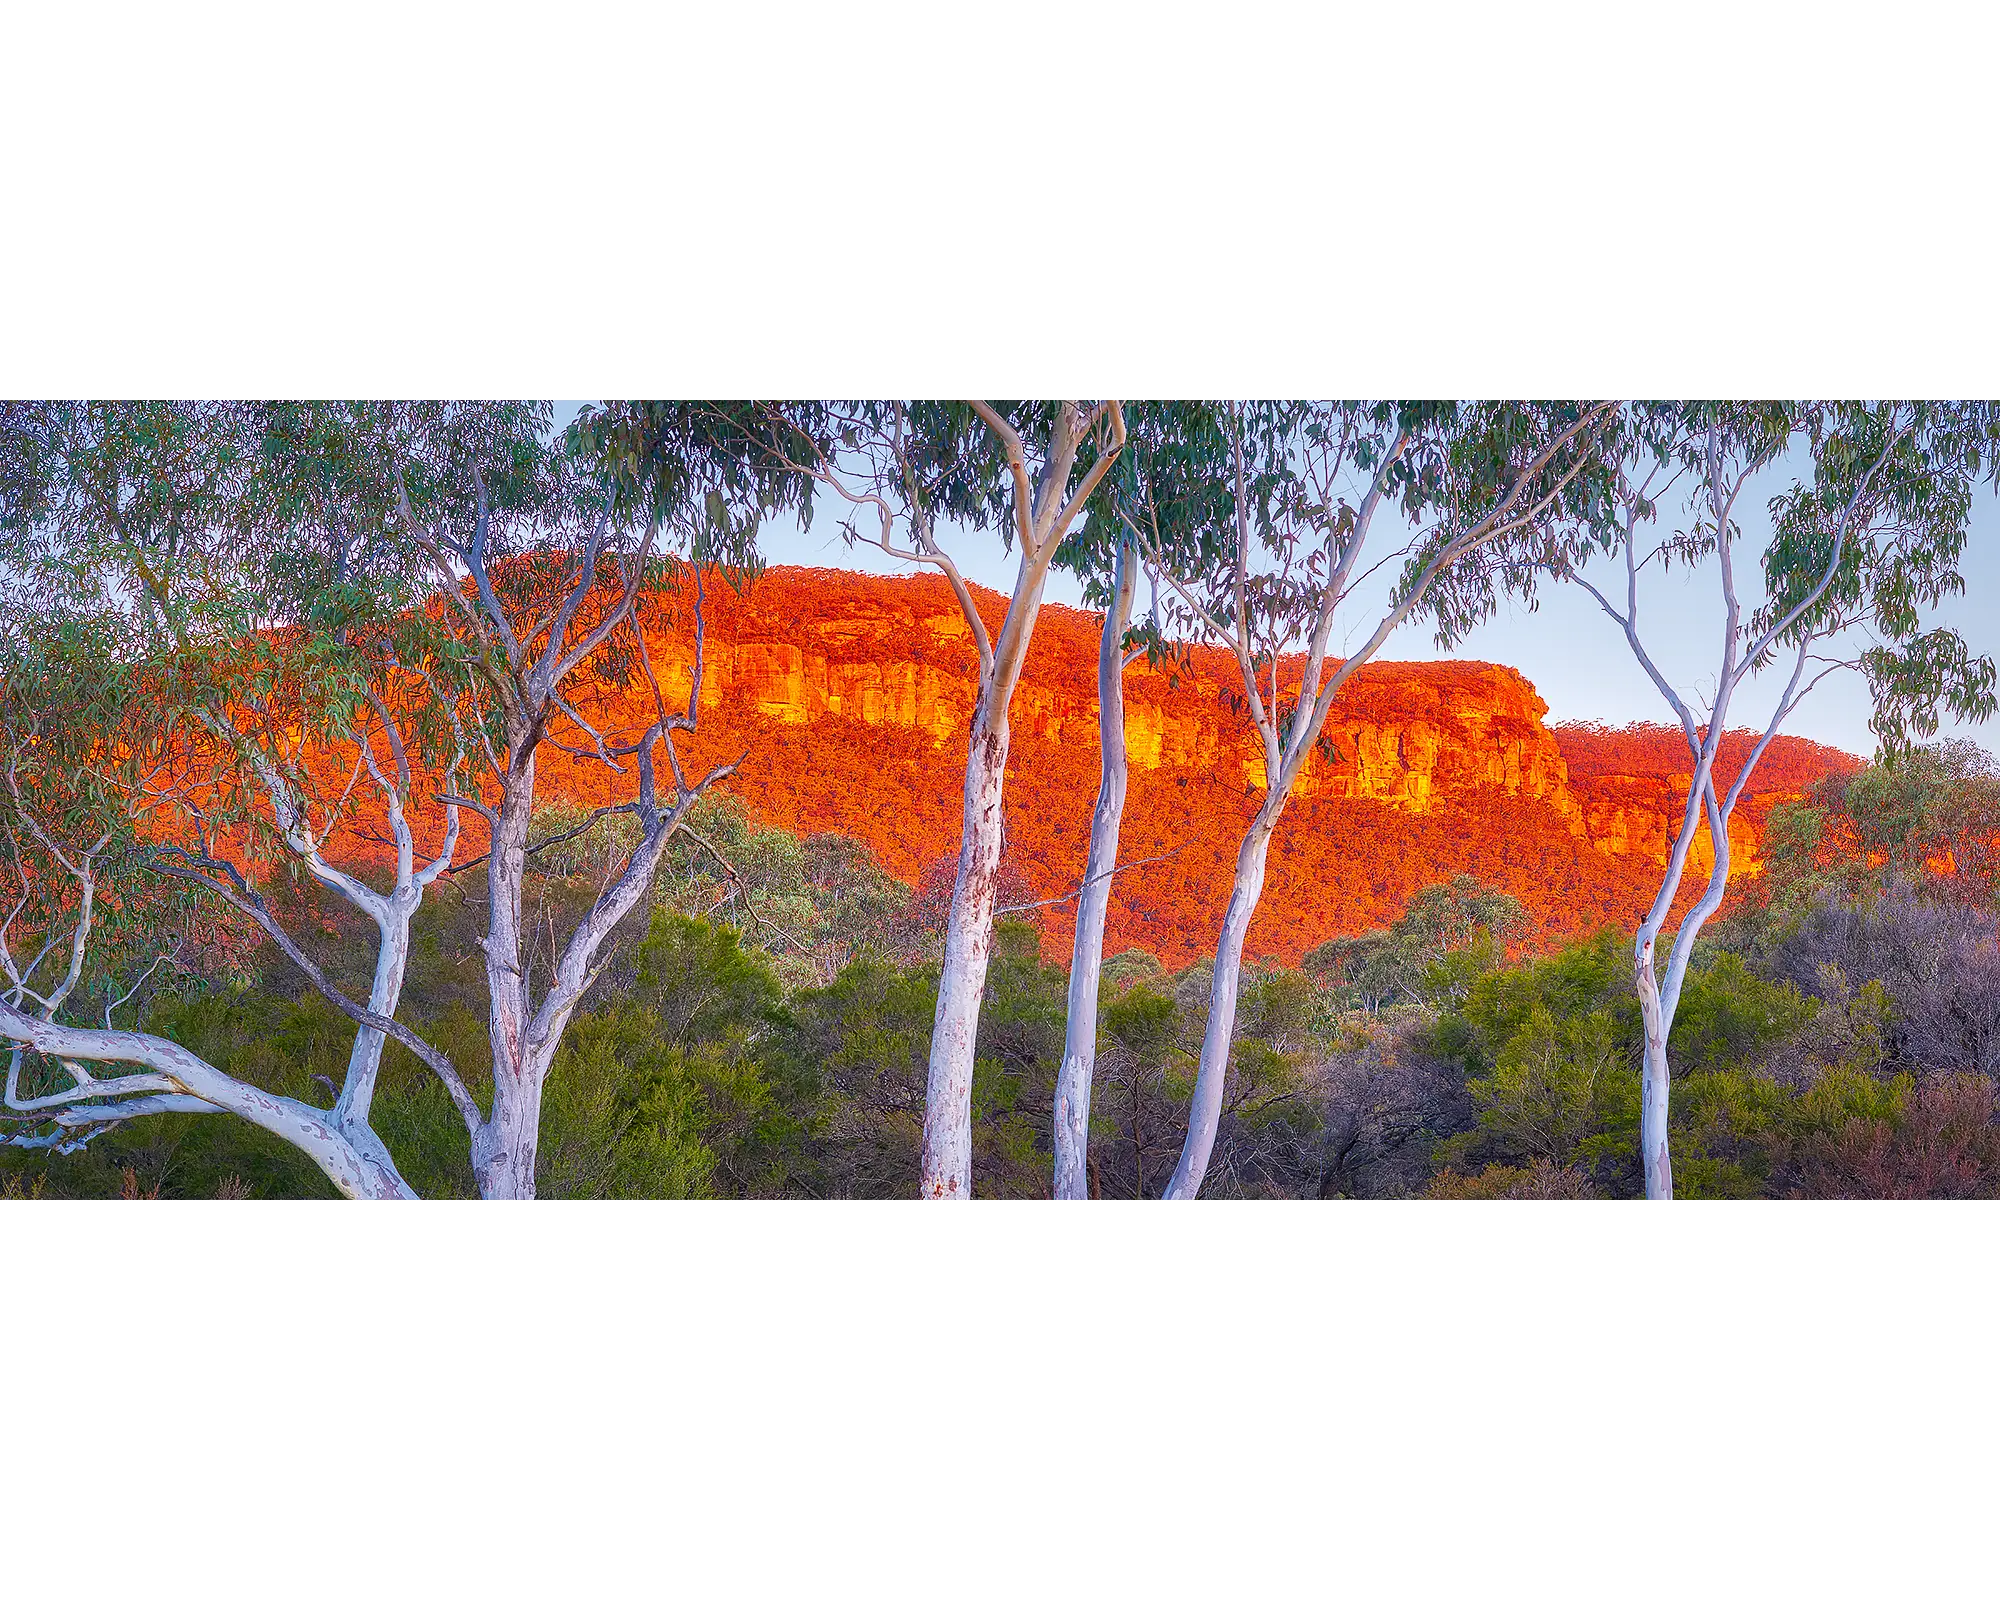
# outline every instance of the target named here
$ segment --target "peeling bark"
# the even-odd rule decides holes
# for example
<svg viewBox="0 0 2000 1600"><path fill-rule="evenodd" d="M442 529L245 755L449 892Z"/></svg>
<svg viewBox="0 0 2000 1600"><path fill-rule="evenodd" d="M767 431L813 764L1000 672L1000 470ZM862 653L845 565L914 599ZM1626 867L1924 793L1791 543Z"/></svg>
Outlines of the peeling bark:
<svg viewBox="0 0 2000 1600"><path fill-rule="evenodd" d="M512 752L493 834L488 869L488 931L482 940L488 981L490 1050L493 1066L493 1096L490 1116L473 1141L475 1178L483 1198L533 1198L541 1085L529 1052L531 1019L522 945L527 847L537 764L534 743Z"/></svg>
<svg viewBox="0 0 2000 1600"><path fill-rule="evenodd" d="M971 1098L979 1010L993 943L993 919L1000 854L1003 842L1002 797L1009 736L1005 705L989 694L983 697L973 724L965 792L964 828L934 1017L922 1142L921 1193L929 1199L970 1199L972 1149Z"/></svg>
<svg viewBox="0 0 2000 1600"><path fill-rule="evenodd" d="M494 1108L479 1150L475 1152L476 1175L483 1199L535 1199L541 1106L548 1068L551 1063L528 1063L495 1073Z"/></svg>

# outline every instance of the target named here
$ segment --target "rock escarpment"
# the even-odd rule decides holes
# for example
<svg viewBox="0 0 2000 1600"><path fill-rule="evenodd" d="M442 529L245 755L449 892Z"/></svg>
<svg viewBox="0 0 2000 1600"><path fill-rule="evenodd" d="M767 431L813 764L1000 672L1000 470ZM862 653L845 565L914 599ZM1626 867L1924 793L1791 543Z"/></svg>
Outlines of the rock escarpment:
<svg viewBox="0 0 2000 1600"><path fill-rule="evenodd" d="M1651 896L1686 794L1685 751L1675 730L1549 726L1545 702L1516 670L1481 662L1370 664L1343 689L1280 826L1252 949L1292 959L1323 938L1382 924L1425 884L1468 870L1519 896L1554 937L1633 919ZM965 737L976 702L976 652L969 630L941 577L881 578L824 569L777 568L740 593L709 585L699 754L746 757L733 786L758 816L802 832L842 831L865 840L890 870L912 880L957 848ZM1141 663L1127 671L1127 747L1133 775L1122 859L1134 863L1113 898L1112 939L1182 960L1203 951L1227 894L1236 843L1266 779L1229 656L1202 648L1172 672ZM1073 890L1096 788L1096 616L1052 605L1042 613L1012 710L1013 740L1007 803L1010 858L1042 897ZM1854 759L1796 739L1772 749L1732 828L1732 875L1754 872L1763 821L1773 806ZM684 702L694 673L691 612L668 610L651 630L654 660L666 698ZM592 773L555 763L549 781L591 799ZM976 593L989 631L1002 620L1002 597ZM1044 924L1052 945L1068 937L1059 906ZM1705 837L1693 850L1694 877L1709 870Z"/></svg>

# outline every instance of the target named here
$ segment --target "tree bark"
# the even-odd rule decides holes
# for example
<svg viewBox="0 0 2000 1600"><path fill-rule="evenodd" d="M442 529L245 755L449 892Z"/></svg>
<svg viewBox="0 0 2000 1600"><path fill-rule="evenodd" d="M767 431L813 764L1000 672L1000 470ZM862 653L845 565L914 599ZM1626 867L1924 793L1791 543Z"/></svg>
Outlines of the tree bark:
<svg viewBox="0 0 2000 1600"><path fill-rule="evenodd" d="M1123 639L1129 618L1136 572L1122 543L1116 559L1113 594L1104 617L1098 669L1101 776L1078 905L1068 992L1065 1049L1055 1086L1053 1195L1059 1199L1089 1199L1088 1138L1104 934L1128 778L1122 691Z"/></svg>
<svg viewBox="0 0 2000 1600"><path fill-rule="evenodd" d="M483 1198L535 1198L541 1112L547 1080L570 1020L602 969L606 943L624 918L641 903L671 839L702 794L734 771L734 763L713 769L690 788L671 745L674 732L694 729L699 709L704 638L697 567L695 661L686 714L660 716L634 743L600 750L617 771L616 756L636 757L638 798L623 809L637 811L643 833L616 878L603 888L555 958L539 1004L532 994L525 946L533 936L522 918L538 755L551 711L559 710L596 735L556 691L564 676L597 649L633 603L631 589L579 644L567 645L569 624L590 582L601 525L581 563L584 574L549 628L549 641L538 664L507 679L507 756L498 808L488 814L492 837L487 862L488 931L481 940L489 994L489 1043L493 1069L492 1110L480 1121L475 1106L470 1113L474 1173ZM657 752L663 747L673 775L673 797L663 809L658 794ZM636 621L631 623L644 659L644 636ZM495 601L487 606L504 626Z"/></svg>
<svg viewBox="0 0 2000 1600"><path fill-rule="evenodd" d="M1719 803L1713 793L1711 760L1697 762L1697 788L1690 796L1690 813L1698 799L1712 843L1712 870L1703 894L1683 919L1670 946L1664 986L1660 983L1656 965L1657 943L1681 879L1687 853L1676 843L1660 895L1635 939L1635 981L1640 1000L1645 1035L1641 1103L1641 1158L1648 1200L1674 1198L1668 1127L1671 1071L1668 1044L1696 937L1725 897L1731 857L1727 829L1738 788L1732 788L1728 800ZM1693 823L1687 819L1683 830L1691 835ZM1755 766L1755 751L1744 775Z"/></svg>
<svg viewBox="0 0 2000 1600"><path fill-rule="evenodd" d="M493 1073L492 1110L472 1149L476 1177L483 1199L534 1199L542 1082L531 1046L532 1018L522 948L521 908L523 903L529 827L535 783L536 747L531 739L523 750L517 741L508 770L488 860L488 932L483 940L489 992L489 1040Z"/></svg>
<svg viewBox="0 0 2000 1600"><path fill-rule="evenodd" d="M377 960L369 1000L369 1011L381 1016L394 1017L406 973L410 947L410 925L417 903L399 891L388 900L387 914L378 921L380 937ZM358 1026L351 1051L349 1067L334 1111L335 1119L346 1128L367 1127L387 1036L375 1027Z"/></svg>
<svg viewBox="0 0 2000 1600"><path fill-rule="evenodd" d="M1641 1159L1647 1200L1671 1200L1674 1196L1668 1135L1669 1071L1667 1036L1671 1023L1664 1010L1654 962L1654 933L1651 927L1642 927L1635 948L1635 978L1640 1000L1644 1032L1644 1049L1641 1106Z"/></svg>
<svg viewBox="0 0 2000 1600"><path fill-rule="evenodd" d="M1248 927L1262 893L1269 847L1284 801L1273 793L1258 814L1240 847L1231 899L1224 918L1211 985L1209 1013L1201 1050L1188 1132L1181 1158L1162 1195L1166 1199L1193 1199L1198 1192L1217 1137L1239 995L1242 957Z"/></svg>
<svg viewBox="0 0 2000 1600"><path fill-rule="evenodd" d="M1127 439L1122 409L1116 401L1100 402L1086 410L1073 401L1060 404L1040 469L1031 474L1025 443L1014 426L994 407L978 400L967 402L1004 452L1012 489L1012 541L1019 541L1019 566L1003 625L991 643L972 593L953 563L931 540L927 520L913 547L897 551L892 540L894 513L881 491L855 493L823 462L816 474L855 504L873 504L882 518L882 547L886 552L938 566L949 580L980 652L980 693L970 732L959 867L948 922L929 1062L918 1192L927 1199L971 1198L971 1099L977 1024L992 943L992 921L1003 830L1002 795L1010 735L1009 710L1044 592L1047 571L1070 526L1100 486ZM1071 476L1081 448L1102 423L1108 426L1107 446L1072 490ZM895 482L908 487L899 425Z"/></svg>
<svg viewBox="0 0 2000 1600"><path fill-rule="evenodd" d="M416 1198L373 1133L357 1140L319 1108L239 1082L170 1039L145 1033L79 1028L36 1017L0 1000L0 1035L41 1053L69 1060L124 1063L151 1069L141 1077L158 1080L158 1087L142 1098L121 1103L86 1103L53 1113L50 1119L80 1128L93 1123L116 1122L148 1110L218 1110L231 1113L269 1131L306 1154L347 1198Z"/></svg>
<svg viewBox="0 0 2000 1600"><path fill-rule="evenodd" d="M921 1194L928 1199L971 1199L971 1098L978 1018L991 951L998 868L1003 841L1002 799L1010 733L1006 702L1013 685L1009 682L983 692L973 724L966 782L962 841L935 1012L928 1074L921 1160Z"/></svg>
<svg viewBox="0 0 2000 1600"><path fill-rule="evenodd" d="M1042 602L1047 572L1047 555L1023 560L1004 624L987 665L970 732L960 857L948 922L929 1061L920 1173L920 1196L929 1199L969 1200L971 1196L972 1123L971 1102L978 1020L990 957L999 863L1004 841L1003 789L1011 736L1010 708Z"/></svg>
<svg viewBox="0 0 2000 1600"><path fill-rule="evenodd" d="M548 1068L541 1063L526 1061L495 1070L493 1111L486 1130L485 1150L474 1153L482 1199L535 1199L541 1107Z"/></svg>

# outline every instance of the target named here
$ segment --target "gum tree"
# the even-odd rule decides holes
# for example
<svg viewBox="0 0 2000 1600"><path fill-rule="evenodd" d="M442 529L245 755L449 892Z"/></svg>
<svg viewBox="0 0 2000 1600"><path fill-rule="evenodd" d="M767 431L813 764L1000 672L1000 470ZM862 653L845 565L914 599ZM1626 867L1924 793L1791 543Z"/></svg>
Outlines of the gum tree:
<svg viewBox="0 0 2000 1600"><path fill-rule="evenodd" d="M1125 670L1144 655L1161 656L1167 648L1159 628L1158 579L1154 578L1152 615L1135 636L1132 624L1134 597L1146 549L1198 547L1202 530L1216 526L1218 502L1228 493L1218 469L1223 441L1212 407L1183 403L1148 403L1127 408L1128 447L1101 486L1090 517L1072 538L1061 559L1085 578L1087 595L1103 604L1098 667L1100 782L1079 890L1067 995L1065 1045L1055 1088L1052 1132L1054 1197L1084 1200L1090 1196L1089 1123L1096 1055L1105 927L1118 867L1119 840L1129 775L1123 692Z"/></svg>
<svg viewBox="0 0 2000 1600"><path fill-rule="evenodd" d="M1590 493L1599 468L1598 444L1616 409L1609 403L1463 406L1401 401L1222 407L1218 427L1226 443L1227 526L1220 530L1223 558L1210 565L1203 539L1190 530L1176 548L1163 544L1148 552L1176 600L1176 630L1227 648L1237 665L1243 706L1262 757L1265 795L1239 847L1230 897L1219 935L1187 1136L1164 1198L1189 1199L1198 1194L1218 1132L1235 1024L1245 938L1260 897L1271 839L1341 688L1419 607L1441 605L1435 587L1478 557L1543 538L1557 509ZM1359 584L1384 566L1400 566L1400 578L1387 603L1367 616L1360 644L1343 660L1330 655L1335 624Z"/></svg>
<svg viewBox="0 0 2000 1600"><path fill-rule="evenodd" d="M1936 732L1942 710L1979 720L1994 710L1995 667L1950 628L1925 623L1937 601L1964 590L1960 571L1973 488L1981 469L1985 408L1927 402L1741 403L1631 405L1621 417L1621 457L1601 513L1578 525L1561 558L1546 568L1590 593L1673 713L1687 744L1690 787L1658 890L1634 937L1634 972L1644 1024L1640 1155L1648 1199L1674 1197L1668 1126L1670 1067L1667 1046L1696 938L1726 897L1731 862L1728 823L1764 752L1805 697L1837 671L1857 670L1871 687L1874 729L1889 748ZM1647 642L1641 599L1677 565L1707 571L1714 581L1720 636L1711 688L1704 701L1674 684ZM1746 684L1766 672L1778 683L1775 703L1739 770L1725 784L1716 771L1723 738ZM1661 954L1697 833L1705 825L1713 849L1709 877ZM1771 532L1755 556L1755 578L1738 570L1749 544L1741 511L1759 491L1767 494Z"/></svg>
<svg viewBox="0 0 2000 1600"><path fill-rule="evenodd" d="M18 750L57 749L21 717L54 600L70 604L106 640L107 682L142 737L92 738L86 717L63 729L75 762L42 767L14 810L23 830L52 852L27 818L75 772L147 870L254 924L359 1030L334 1112L272 1101L164 1039L60 1022L73 990L23 1010L25 968L0 1014L7 1035L72 1077L70 1088L8 1097L18 1141L73 1142L76 1130L161 1110L235 1110L304 1148L345 1194L407 1194L366 1118L383 1036L404 1044L442 1080L466 1126L478 1188L488 1198L533 1197L543 1089L566 1027L698 797L734 770L728 763L689 779L674 740L695 726L701 692L700 561L745 553L760 515L783 502L794 481L745 464L742 436L715 407L632 404L596 408L554 442L546 405L357 405L9 412L8 511L30 557L9 597L9 701ZM631 797L599 807L575 832L629 815L632 843L535 988L523 904L531 828L539 753L552 742L614 771ZM492 1095L482 1107L450 1058L395 1019L412 914L439 872L484 867ZM380 938L369 1001L346 995L269 908L258 879L286 859L370 916ZM644 618L683 573L676 551L695 559L696 661L686 708L668 705L652 667ZM327 842L364 773L390 833L395 879L385 892L329 858ZM68 865L103 859L65 848L56 866L22 873L22 894L52 926L73 903L66 937L82 952L93 932L89 885L53 894ZM314 810L311 756L345 742L353 774ZM631 687L652 707L634 727L596 725ZM454 860L468 811L488 845L473 861ZM89 449L53 450L54 424L75 424ZM80 1069L86 1059L145 1068L108 1079ZM432 852L421 862L416 810L432 815Z"/></svg>
<svg viewBox="0 0 2000 1600"><path fill-rule="evenodd" d="M1056 554L1122 450L1127 435L1124 408L1117 402L889 402L818 408L771 406L763 410L765 458L824 488L847 509L847 533L899 560L939 571L952 587L977 655L978 692L969 733L961 842L945 940L929 1061L919 1181L925 1199L970 1199L973 1174L971 1099L979 1010L992 949L996 890L1004 836L1003 793L1011 735L1010 709ZM1014 584L998 631L989 631L969 586L938 536L955 525L1001 542L1014 561ZM814 422L834 436L824 444L809 437Z"/></svg>
<svg viewBox="0 0 2000 1600"><path fill-rule="evenodd" d="M1055 1086L1053 1119L1053 1196L1058 1199L1089 1198L1088 1131L1105 927L1113 885L1128 778L1123 691L1127 636L1140 566L1135 539L1122 535L1116 543L1101 625L1097 679L1100 750L1100 788L1093 812L1082 879L1079 888L1067 998L1065 1044Z"/></svg>
<svg viewBox="0 0 2000 1600"><path fill-rule="evenodd" d="M255 408L212 405L20 405L7 416L8 521L18 541L5 601L0 693L4 825L13 894L0 938L0 1028L12 1041L4 1112L7 1143L71 1151L110 1128L161 1112L238 1114L304 1150L342 1194L375 1199L412 1195L369 1120L385 1037L406 1034L395 1021L416 908L452 857L454 825L430 860L416 859L407 740L423 717L421 688L394 658L394 616L375 613L345 569L371 552L334 518L309 515L290 461L273 461ZM114 1013L158 974L192 966L232 932L231 909L271 938L358 1026L334 1106L321 1108L243 1082L170 1040L113 1027ZM345 995L275 919L254 878L286 863L364 913L375 929L372 985L365 1003ZM376 793L394 841L393 882L383 891L330 863L323 848L356 821L357 785ZM27 1051L61 1068L55 1082L24 1086ZM36 973L52 948L68 953L60 979L38 987ZM75 1014L92 992L105 1004L101 1028ZM41 948L17 959L13 936L32 930ZM456 1097L466 1093L447 1063L438 1064ZM282 527L267 515L283 502L293 519Z"/></svg>

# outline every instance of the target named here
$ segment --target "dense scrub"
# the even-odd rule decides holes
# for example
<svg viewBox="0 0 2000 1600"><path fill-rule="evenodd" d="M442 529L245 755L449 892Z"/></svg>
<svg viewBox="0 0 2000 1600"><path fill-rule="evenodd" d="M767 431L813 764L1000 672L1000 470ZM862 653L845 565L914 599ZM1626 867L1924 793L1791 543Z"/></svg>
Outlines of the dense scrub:
<svg viewBox="0 0 2000 1600"><path fill-rule="evenodd" d="M1960 748L1830 781L1773 818L1778 846L1756 899L1701 944L1671 1038L1676 1186L1686 1197L1980 1197L2000 1191L2000 941L1986 828L2000 777ZM568 1037L550 1085L537 1186L547 1197L902 1196L914 1188L945 876L933 870L913 893L851 840L758 827L736 803L715 801L663 872L641 927L606 972ZM1638 1194L1639 1022L1626 933L1610 928L1537 957L1517 957L1531 914L1514 898L1464 875L1418 892L1386 928L1319 946L1297 967L1265 965L1249 973L1208 1193L1220 1197L1618 1197ZM1206 1007L1208 971L1128 949L1107 959L1090 1163L1099 1197L1157 1197L1178 1153ZM981 1018L974 1089L975 1171L987 1197L1049 1194L1051 1097L1063 1044L1065 984L1029 912L1003 919ZM233 1117L156 1116L70 1156L0 1152L0 1187L12 1194L159 1197L326 1195L330 1186L297 1152ZM231 986L193 977L152 996L145 1022L254 1082L303 1098L331 1099L353 1032L278 962ZM463 881L424 909L404 1016L484 1086L483 981L471 948L478 885ZM375 1121L413 1185L430 1196L471 1196L465 1132L434 1078L392 1046ZM602 831L537 856L548 940L620 846ZM287 914L351 952L337 905L295 892ZM572 825L559 808L542 819L545 837Z"/></svg>

